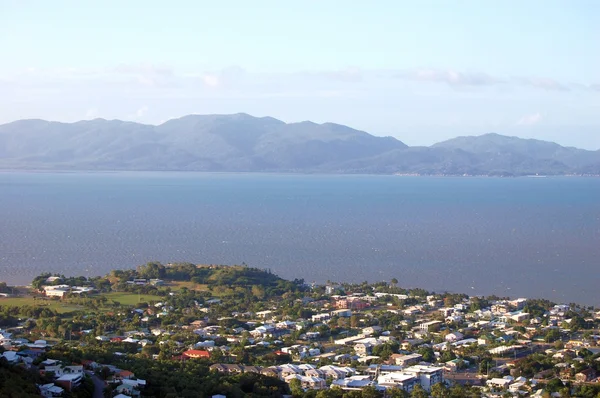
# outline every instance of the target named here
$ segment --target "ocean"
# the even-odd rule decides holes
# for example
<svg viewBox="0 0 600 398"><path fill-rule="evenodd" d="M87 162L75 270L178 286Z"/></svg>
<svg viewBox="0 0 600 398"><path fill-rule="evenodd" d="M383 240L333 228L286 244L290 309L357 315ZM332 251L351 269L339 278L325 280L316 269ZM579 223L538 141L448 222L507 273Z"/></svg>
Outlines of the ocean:
<svg viewBox="0 0 600 398"><path fill-rule="evenodd" d="M25 285L44 270L69 275L104 275L112 269L131 268L149 261L228 264L243 263L272 271L285 278L303 278L306 282L345 281L387 281L397 277L400 286L483 295L547 298L556 301L600 305L600 178L575 177L517 178L402 177L398 176L143 172L92 173L46 173L0 172L0 281Z"/></svg>

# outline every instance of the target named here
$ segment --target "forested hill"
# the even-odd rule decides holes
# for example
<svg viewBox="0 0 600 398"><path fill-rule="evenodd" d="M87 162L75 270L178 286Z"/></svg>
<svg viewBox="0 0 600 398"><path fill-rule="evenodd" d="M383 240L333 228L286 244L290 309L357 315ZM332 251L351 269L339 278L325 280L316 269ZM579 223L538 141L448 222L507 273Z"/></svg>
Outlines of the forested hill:
<svg viewBox="0 0 600 398"><path fill-rule="evenodd" d="M600 152L565 147L549 142L490 134L474 137L461 137L426 147L409 147L394 137L379 137L342 125L331 123L316 124L312 122L288 123L269 117L258 118L245 114L227 115L191 115L171 120L157 126L114 120L98 119L73 123L63 123L40 120L21 120L0 126L0 169L91 170L145 170L257 172L354 173L392 174L397 173L460 175L600 174Z"/></svg>
<svg viewBox="0 0 600 398"><path fill-rule="evenodd" d="M296 292L304 288L304 280L298 279L291 281L285 280L267 270L241 265L197 265L189 263L183 263L164 265L157 262L151 262L140 266L135 270L118 270L112 271L109 277L116 278L122 282L136 278L153 279L162 279L170 281L189 282L196 285L204 285L208 288L226 287L230 289L240 288L245 289L254 287L262 289L264 297L280 296L287 292Z"/></svg>

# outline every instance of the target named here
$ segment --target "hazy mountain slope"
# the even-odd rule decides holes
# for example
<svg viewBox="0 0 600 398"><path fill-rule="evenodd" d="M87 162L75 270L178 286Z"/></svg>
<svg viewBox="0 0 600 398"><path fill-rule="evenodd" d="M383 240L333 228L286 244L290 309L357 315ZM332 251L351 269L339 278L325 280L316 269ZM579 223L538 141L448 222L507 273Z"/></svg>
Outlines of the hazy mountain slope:
<svg viewBox="0 0 600 398"><path fill-rule="evenodd" d="M319 124L306 122L288 124L270 117L257 118L246 114L229 115L190 115L156 126L113 120L98 119L73 123L62 123L39 120L22 120L0 126L0 168L11 169L135 170L257 171L360 173L389 173L507 175L584 173L600 175L600 152L563 147L555 143L489 134L476 137L460 137L427 147L408 147L393 137L377 137L346 126L330 123Z"/></svg>
<svg viewBox="0 0 600 398"><path fill-rule="evenodd" d="M477 136L459 137L435 144L435 148L460 149L480 155L487 160L489 164L488 168L494 165L501 167L509 167L517 165L525 166L531 160L543 161L547 165L558 169L565 166L569 169L576 170L587 165L600 161L598 152L590 151L568 147L563 147L555 143L532 139L523 139L516 137L508 137L493 133Z"/></svg>

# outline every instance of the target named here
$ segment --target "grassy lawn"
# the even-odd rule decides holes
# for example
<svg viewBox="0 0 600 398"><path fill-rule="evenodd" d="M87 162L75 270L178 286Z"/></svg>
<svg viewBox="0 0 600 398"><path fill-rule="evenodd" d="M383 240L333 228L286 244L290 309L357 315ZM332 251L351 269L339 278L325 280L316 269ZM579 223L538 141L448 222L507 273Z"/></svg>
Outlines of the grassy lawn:
<svg viewBox="0 0 600 398"><path fill-rule="evenodd" d="M61 302L57 300L44 300L40 299L34 300L34 297L30 296L24 297L18 297L0 298L0 306L23 306L27 305L31 306L44 307L58 311L60 313L65 313L84 309L84 307Z"/></svg>
<svg viewBox="0 0 600 398"><path fill-rule="evenodd" d="M161 301L164 299L162 297L154 295L123 292L112 292L103 294L108 300L116 301L123 305L135 305L141 302L145 302L149 303L154 301L155 302Z"/></svg>
<svg viewBox="0 0 600 398"><path fill-rule="evenodd" d="M190 290L203 291L207 291L208 289L208 285L204 284L199 284L189 281L172 281L167 284L168 288L169 287L174 291L178 291L184 287Z"/></svg>

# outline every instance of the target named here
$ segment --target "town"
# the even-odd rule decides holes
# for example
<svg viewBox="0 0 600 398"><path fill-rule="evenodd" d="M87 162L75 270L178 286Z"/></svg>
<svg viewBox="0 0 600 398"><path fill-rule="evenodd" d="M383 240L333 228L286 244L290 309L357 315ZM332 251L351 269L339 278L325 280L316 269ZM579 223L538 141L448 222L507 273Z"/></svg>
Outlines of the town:
<svg viewBox="0 0 600 398"><path fill-rule="evenodd" d="M0 285L0 396L89 397L239 397L244 396L353 397L600 397L600 335L600 311L591 307L530 298L485 297L403 288L399 279L374 283L349 284L332 282L313 284L300 280L286 281L268 271L241 265L237 266L149 263L134 270L116 270L104 277L92 278L45 274L36 277L29 288Z"/></svg>

